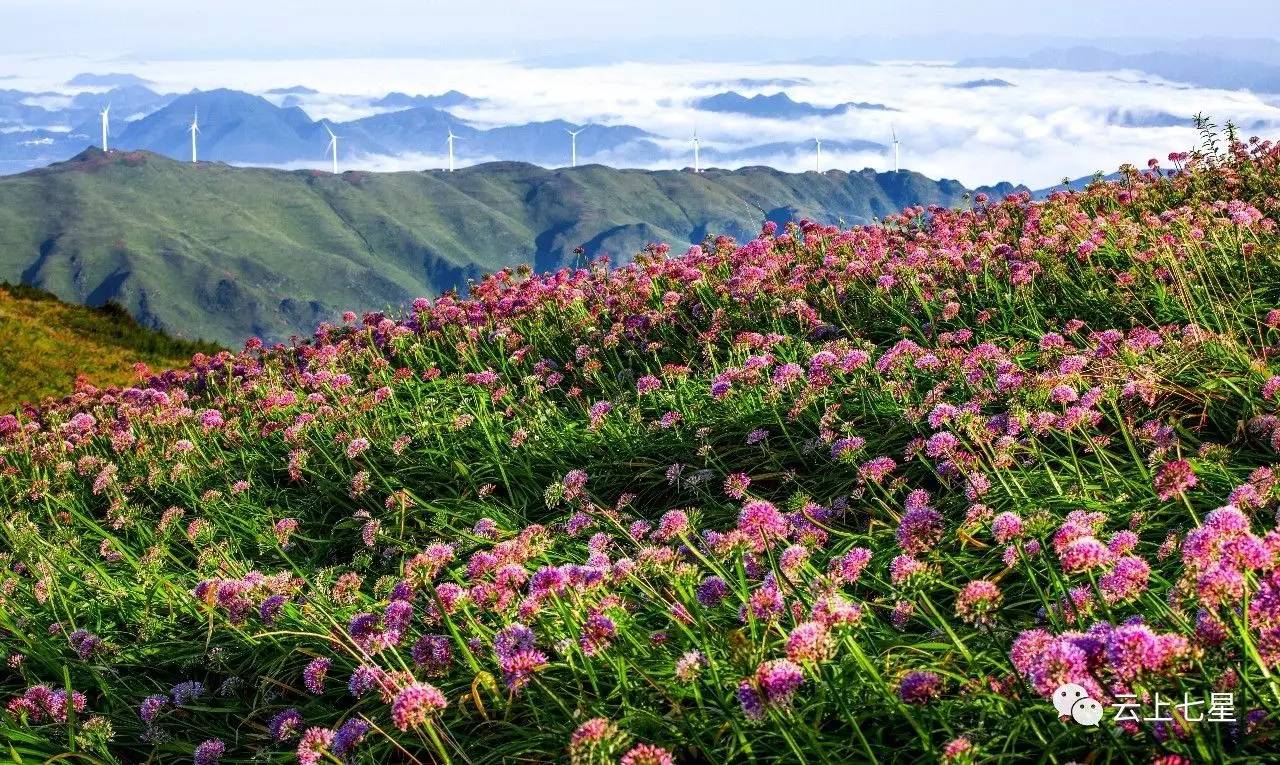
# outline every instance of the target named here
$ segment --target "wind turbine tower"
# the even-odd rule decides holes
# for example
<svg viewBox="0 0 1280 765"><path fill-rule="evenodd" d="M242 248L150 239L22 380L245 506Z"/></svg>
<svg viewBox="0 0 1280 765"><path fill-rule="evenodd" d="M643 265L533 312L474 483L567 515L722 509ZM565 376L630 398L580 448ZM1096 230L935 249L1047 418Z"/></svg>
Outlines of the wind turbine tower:
<svg viewBox="0 0 1280 765"><path fill-rule="evenodd" d="M695 127L692 139L694 154L694 173L701 173L700 162L700 140L697 134Z"/></svg>
<svg viewBox="0 0 1280 765"><path fill-rule="evenodd" d="M326 149L326 154L332 153L332 171L334 175L338 174L338 137L326 123L325 128L330 136L330 141Z"/></svg>
<svg viewBox="0 0 1280 765"><path fill-rule="evenodd" d="M898 172L900 168L899 142L896 136L896 131L891 124L892 143L894 155L894 173Z"/></svg>
<svg viewBox="0 0 1280 765"><path fill-rule="evenodd" d="M102 148L104 152L108 151L109 116L110 102L100 114L101 120L101 138Z"/></svg>
<svg viewBox="0 0 1280 765"><path fill-rule="evenodd" d="M571 167L576 167L576 138L578 134L582 132L585 128L580 128L577 130L570 130L566 129L566 131L571 137Z"/></svg>
<svg viewBox="0 0 1280 765"><path fill-rule="evenodd" d="M461 137L454 135L449 127L447 142L448 144L448 172L454 172L455 168L454 141Z"/></svg>
<svg viewBox="0 0 1280 765"><path fill-rule="evenodd" d="M193 114L193 120L189 128L191 136L191 159L192 163L198 162L197 147L197 134L200 132L198 124L198 108Z"/></svg>
<svg viewBox="0 0 1280 765"><path fill-rule="evenodd" d="M815 137L816 150L815 161L815 168L816 172L821 173L821 149L822 143L821 139Z"/></svg>

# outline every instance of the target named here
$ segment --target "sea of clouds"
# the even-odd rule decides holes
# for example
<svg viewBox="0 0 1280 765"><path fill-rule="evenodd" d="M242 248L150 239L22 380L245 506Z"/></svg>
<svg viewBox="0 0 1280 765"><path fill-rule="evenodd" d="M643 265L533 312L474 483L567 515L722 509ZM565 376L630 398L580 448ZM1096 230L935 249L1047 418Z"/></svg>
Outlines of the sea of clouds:
<svg viewBox="0 0 1280 765"><path fill-rule="evenodd" d="M1259 127L1257 132L1280 131L1280 109L1274 99L1247 92L1192 87L1129 71L1087 73L1051 70L955 68L947 62L900 61L824 66L781 63L626 63L585 67L546 68L508 61L405 59L245 60L174 61L0 56L4 87L45 92L49 104L70 91L64 83L77 72L131 72L151 81L158 92L227 87L262 94L271 89L303 84L321 93L301 97L301 105L311 117L345 121L376 113L369 101L393 91L427 95L455 89L485 101L454 113L481 128L560 118L579 123L630 124L655 134L685 161L663 163L664 167L691 166L694 130L707 146L728 149L777 141L868 140L889 145L891 127L898 133L903 168L973 186L1007 180L1038 187L1148 159L1191 148L1199 139L1189 120L1196 112ZM896 111L857 110L833 117L777 121L693 110L692 100L731 88L748 95L785 90L793 99L828 106L848 101L882 103ZM444 136L438 146L423 146L421 153L391 157L344 157L344 167L378 170L435 168L445 164ZM892 169L892 151L843 153L823 148L823 169ZM1187 118L1188 127L1140 127L1116 122L1116 116L1168 113ZM768 157L764 163L789 171L812 170L816 161L811 149ZM958 83L982 79L1004 79L1014 87L957 88ZM738 79L799 81L785 86L739 87ZM313 166L328 167L320 146Z"/></svg>

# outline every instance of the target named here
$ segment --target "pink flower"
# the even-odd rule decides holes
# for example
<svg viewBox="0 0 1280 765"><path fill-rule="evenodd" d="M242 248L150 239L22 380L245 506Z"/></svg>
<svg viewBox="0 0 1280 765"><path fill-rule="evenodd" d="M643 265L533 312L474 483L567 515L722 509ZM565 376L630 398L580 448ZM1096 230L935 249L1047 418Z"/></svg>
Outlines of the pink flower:
<svg viewBox="0 0 1280 765"><path fill-rule="evenodd" d="M963 620L971 624L987 624L991 622L993 612L999 608L1002 600L1002 594L999 588L995 583L988 580L975 580L966 584L957 597L955 603L956 614Z"/></svg>
<svg viewBox="0 0 1280 765"><path fill-rule="evenodd" d="M1179 459L1165 464L1158 471L1154 481L1154 487L1159 500L1166 501L1181 495L1187 490L1193 487L1199 482L1189 461Z"/></svg>
<svg viewBox="0 0 1280 765"><path fill-rule="evenodd" d="M433 715L446 708L448 703L444 695L436 687L426 683L414 682L403 689L396 695L392 704L392 720L401 731L422 726Z"/></svg>
<svg viewBox="0 0 1280 765"><path fill-rule="evenodd" d="M620 761L620 765L674 765L675 761L672 753L664 748L644 743L640 743L624 754Z"/></svg>

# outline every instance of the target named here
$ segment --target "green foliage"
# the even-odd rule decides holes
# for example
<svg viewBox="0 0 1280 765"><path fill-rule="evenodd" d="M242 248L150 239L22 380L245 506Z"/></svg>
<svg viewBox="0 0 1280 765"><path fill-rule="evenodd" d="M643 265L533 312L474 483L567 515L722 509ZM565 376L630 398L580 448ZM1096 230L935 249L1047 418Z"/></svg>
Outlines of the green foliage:
<svg viewBox="0 0 1280 765"><path fill-rule="evenodd" d="M701 241L708 233L750 238L766 216L796 215L828 223L861 223L913 204L957 204L965 190L956 181L933 181L912 173L783 173L763 167L700 174L612 169L597 165L555 170L514 163L497 163L447 172L346 173L290 172L204 163L193 165L142 152L104 154L92 149L75 159L46 169L0 179L0 279L38 285L71 302L94 304L113 299L144 323L181 338L205 338L233 346L253 334L272 341L308 335L320 321L333 321L341 310L398 308L417 298L464 286L469 278L525 262L543 270L582 262L574 248L624 261L651 241L669 242L674 249Z"/></svg>
<svg viewBox="0 0 1280 765"><path fill-rule="evenodd" d="M220 348L214 344L177 340L138 324L121 306L111 303L95 308L67 305L40 288L0 283L0 332L6 340L0 345L0 412L7 412L24 403L35 403L47 397L70 395L78 376L97 386L123 385L135 381L134 364L142 363L159 370L183 366L197 353L216 353Z"/></svg>

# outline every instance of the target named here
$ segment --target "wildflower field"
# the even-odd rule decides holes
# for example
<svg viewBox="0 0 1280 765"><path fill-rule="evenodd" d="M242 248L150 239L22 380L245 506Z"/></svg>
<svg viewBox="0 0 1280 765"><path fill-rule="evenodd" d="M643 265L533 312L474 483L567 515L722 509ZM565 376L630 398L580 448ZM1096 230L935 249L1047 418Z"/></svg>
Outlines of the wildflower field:
<svg viewBox="0 0 1280 765"><path fill-rule="evenodd" d="M71 398L0 419L3 572L0 576L0 757L92 763L436 763L1021 762L1274 762L1280 713L1280 361L1280 147L1208 138L1201 149L1047 201L974 199L970 210L912 208L878 225L845 230L808 224L764 231L747 243L718 238L677 257L656 245L625 267L493 274L460 296L418 301L406 316L354 315L290 347L255 342L118 390L81 389ZM1058 717L1049 696L1073 682L1107 709L1097 727ZM1227 695L1233 714L1210 718L1208 701ZM1145 708L1143 720L1117 719L1120 702ZM1148 721L1158 697L1183 703Z"/></svg>

